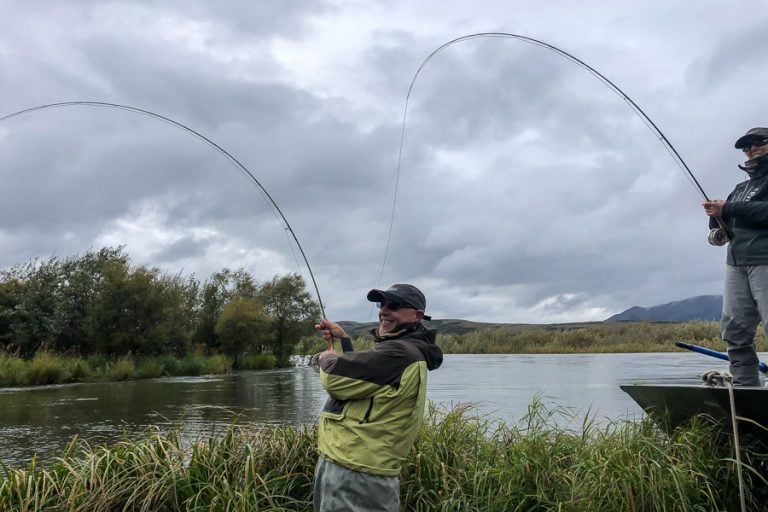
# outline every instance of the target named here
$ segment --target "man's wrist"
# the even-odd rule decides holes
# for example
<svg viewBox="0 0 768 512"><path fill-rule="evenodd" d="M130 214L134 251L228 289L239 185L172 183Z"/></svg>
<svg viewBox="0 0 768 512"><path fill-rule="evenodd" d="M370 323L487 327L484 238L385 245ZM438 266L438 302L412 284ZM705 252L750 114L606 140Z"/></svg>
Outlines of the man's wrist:
<svg viewBox="0 0 768 512"><path fill-rule="evenodd" d="M319 354L318 359L319 367L326 371L335 365L335 361L338 357L336 353L331 350L327 350Z"/></svg>

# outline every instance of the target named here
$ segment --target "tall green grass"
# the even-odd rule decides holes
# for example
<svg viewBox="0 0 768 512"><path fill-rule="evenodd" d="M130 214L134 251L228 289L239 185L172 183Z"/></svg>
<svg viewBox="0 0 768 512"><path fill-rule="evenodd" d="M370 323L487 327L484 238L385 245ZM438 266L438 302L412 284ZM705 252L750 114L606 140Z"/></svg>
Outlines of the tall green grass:
<svg viewBox="0 0 768 512"><path fill-rule="evenodd" d="M126 356L116 359L99 356L81 358L44 352L39 352L30 360L25 360L16 356L0 353L0 387L18 387L81 382L120 381L168 376L182 376L226 373L232 370L232 361L227 355L217 354L208 356L196 353L180 358L167 355L137 359ZM273 358L259 359L261 367L268 367L271 361L274 368L274 356L268 356Z"/></svg>
<svg viewBox="0 0 768 512"><path fill-rule="evenodd" d="M542 353L608 353L681 351L675 345L676 340L691 343L722 351L725 347L720 337L720 328L717 322L693 321L682 323L626 322L610 322L575 325L518 325L484 329L464 334L441 334L437 341L445 353L467 353L490 354L523 353L531 354ZM762 351L768 349L768 341L762 327L756 338L758 349Z"/></svg>
<svg viewBox="0 0 768 512"><path fill-rule="evenodd" d="M722 351L725 347L720 336L719 322L691 321L682 323L668 322L595 322L591 323L536 325L528 324L495 326L458 334L441 332L439 328L437 341L444 353L451 354L522 354L662 352L681 351L674 343L680 341L695 344ZM325 349L324 342L317 337L304 337L298 347L299 355L312 355ZM373 346L372 337L360 334L353 342L356 350L366 350ZM756 338L758 350L763 351L768 350L768 338L761 327Z"/></svg>
<svg viewBox="0 0 768 512"><path fill-rule="evenodd" d="M692 321L683 323L611 322L584 324L537 325L514 325L483 329L463 334L441 334L437 341L445 353L511 354L518 353L593 353L650 352L678 351L674 341L684 341L719 350L724 350L717 322ZM80 358L46 352L37 353L32 360L24 360L11 354L0 353L0 387L27 386L78 382L113 381L171 376L215 374L227 373L232 370L233 363L230 357L221 354L209 355L196 351L182 358L166 355L136 359L129 357L114 359L96 355L85 358ZM247 354L241 358L239 369L269 369L276 367L276 358L267 354ZM317 336L302 338L298 350L301 355L309 355L325 350L324 342ZM373 344L370 337L360 337L353 342L357 350L370 349ZM756 340L759 351L768 350L768 339L761 328Z"/></svg>
<svg viewBox="0 0 768 512"><path fill-rule="evenodd" d="M247 354L242 357L239 364L239 368L243 370L262 370L275 368L277 364L277 358L271 354Z"/></svg>
<svg viewBox="0 0 768 512"><path fill-rule="evenodd" d="M509 426L471 417L463 406L445 413L431 410L425 430L417 445L415 457L410 459L404 470L404 498L409 510L500 511L556 510L579 511L645 511L732 510L738 507L738 486L728 450L720 444L711 426L700 424L667 435L648 419L639 422L621 421L602 426L588 418L575 430L557 426L573 418L564 410L547 408L535 401L518 425ZM754 507L760 503L752 491L766 485L763 478L754 473L749 483L750 499ZM765 459L758 455L751 462L758 463Z"/></svg>
<svg viewBox="0 0 768 512"><path fill-rule="evenodd" d="M588 418L576 428L561 427L565 412L533 402L527 415L514 425L494 423L474 415L470 406L458 406L446 412L430 407L424 427L402 470L401 505L406 511L692 511L737 510L739 493L734 465L727 445L721 446L711 427L700 423L667 435L646 419L638 422L622 421L603 426ZM135 442L122 442L110 447L94 447L74 441L62 456L43 469L33 464L23 470L4 467L0 476L0 510L29 511L47 510L76 511L259 511L272 510L303 511L311 509L311 485L316 457L316 430L312 427L259 428L233 425L224 435L187 443L176 433L153 432ZM760 474L766 455L747 452L746 489L750 510L761 510L767 483Z"/></svg>
<svg viewBox="0 0 768 512"><path fill-rule="evenodd" d="M94 373L93 369L87 360L66 356L55 355L49 352L40 352L30 360L25 360L8 354L0 353L0 387L7 387L42 385L84 381L92 378Z"/></svg>

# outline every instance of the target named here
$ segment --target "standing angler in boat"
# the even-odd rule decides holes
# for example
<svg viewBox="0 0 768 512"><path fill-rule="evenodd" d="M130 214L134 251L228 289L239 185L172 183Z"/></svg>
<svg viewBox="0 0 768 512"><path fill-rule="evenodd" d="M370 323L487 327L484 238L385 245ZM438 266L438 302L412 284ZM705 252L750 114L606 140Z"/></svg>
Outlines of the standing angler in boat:
<svg viewBox="0 0 768 512"><path fill-rule="evenodd" d="M704 202L703 206L706 214L710 217L710 228L718 228L716 218L721 217L725 223L726 233L718 233L722 229L713 229L710 239L715 245L728 244L721 327L722 337L726 343L734 386L759 386L758 367L759 362L754 338L761 319L768 332L768 127L752 128L736 141L735 148L743 150L747 159L741 169L748 173L750 179L738 184L725 201L719 199Z"/></svg>
<svg viewBox="0 0 768 512"><path fill-rule="evenodd" d="M366 299L379 305L379 327L372 331L375 343L372 350L353 352L347 333L336 323L324 319L315 327L323 333L328 349L314 358L318 365L322 384L329 396L318 422L318 450L320 454L315 473L313 506L316 512L399 511L400 469L420 429L426 397L427 371L437 369L443 361L442 350L435 344L436 332L425 327L421 320L431 320L425 313L426 302L423 292L410 284L396 284L385 290L372 289ZM340 339L342 354L333 350L333 339Z"/></svg>

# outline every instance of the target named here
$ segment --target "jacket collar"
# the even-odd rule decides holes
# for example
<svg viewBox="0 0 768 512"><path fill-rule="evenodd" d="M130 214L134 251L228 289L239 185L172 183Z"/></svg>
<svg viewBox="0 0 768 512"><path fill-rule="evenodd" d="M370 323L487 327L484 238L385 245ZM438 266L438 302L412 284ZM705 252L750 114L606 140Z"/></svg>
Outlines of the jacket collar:
<svg viewBox="0 0 768 512"><path fill-rule="evenodd" d="M757 158L755 164L754 162L755 167L751 169L745 166L738 166L749 174L749 178L752 179L762 177L768 173L768 155L764 155Z"/></svg>
<svg viewBox="0 0 768 512"><path fill-rule="evenodd" d="M408 335L413 335L426 341L430 341L429 333L433 333L431 337L433 342L435 337L434 332L429 330L420 322L403 324L395 331L379 334L378 328L374 328L369 332L373 335L375 343L377 342L399 338Z"/></svg>

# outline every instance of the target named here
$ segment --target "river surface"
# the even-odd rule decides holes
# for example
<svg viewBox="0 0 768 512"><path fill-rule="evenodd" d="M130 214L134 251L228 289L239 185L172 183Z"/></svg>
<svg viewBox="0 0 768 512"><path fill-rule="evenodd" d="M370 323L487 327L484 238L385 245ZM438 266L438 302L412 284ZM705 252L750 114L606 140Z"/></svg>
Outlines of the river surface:
<svg viewBox="0 0 768 512"><path fill-rule="evenodd" d="M145 435L153 427L164 429L180 427L191 435L206 435L226 427L234 420L264 424L301 424L315 422L326 397L315 371L305 367L278 370L246 372L217 376L156 379L116 383L94 383L25 388L0 389L0 460L12 466L25 466L36 452L41 461L57 455L75 436L94 445ZM727 362L694 353L648 353L640 354L496 355L446 355L443 367L429 374L428 398L444 409L462 403L474 403L474 412L488 419L516 423L537 397L548 406L569 410L576 426L587 413L597 421L642 417L642 410L618 386L623 384L646 383L698 384L700 373L709 370L727 370Z"/></svg>

